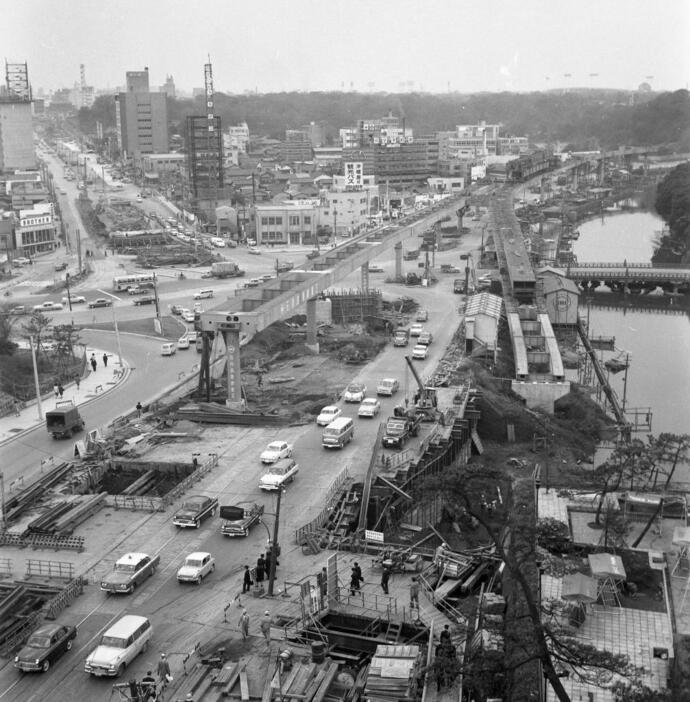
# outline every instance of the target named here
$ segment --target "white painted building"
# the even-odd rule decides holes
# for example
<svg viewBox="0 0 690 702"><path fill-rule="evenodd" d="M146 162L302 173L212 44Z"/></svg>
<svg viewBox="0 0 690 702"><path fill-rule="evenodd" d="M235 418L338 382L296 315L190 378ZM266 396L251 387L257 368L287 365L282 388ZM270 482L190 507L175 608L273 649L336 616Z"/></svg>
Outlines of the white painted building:
<svg viewBox="0 0 690 702"><path fill-rule="evenodd" d="M319 201L315 199L286 201L280 204L266 205L256 205L255 209L256 229L256 240L259 245L310 245L316 242L316 230L319 211Z"/></svg>
<svg viewBox="0 0 690 702"><path fill-rule="evenodd" d="M16 248L22 256L29 257L41 252L52 251L57 247L57 227L52 203L40 203L29 209L23 209L19 211L18 218L15 228L15 238Z"/></svg>

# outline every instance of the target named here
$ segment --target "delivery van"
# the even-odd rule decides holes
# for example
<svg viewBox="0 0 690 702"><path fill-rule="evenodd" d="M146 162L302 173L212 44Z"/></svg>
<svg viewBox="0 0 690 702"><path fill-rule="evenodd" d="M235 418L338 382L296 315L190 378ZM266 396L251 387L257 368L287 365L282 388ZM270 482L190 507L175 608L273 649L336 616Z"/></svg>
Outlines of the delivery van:
<svg viewBox="0 0 690 702"><path fill-rule="evenodd" d="M354 434L354 423L352 419L347 417L339 417L325 427L322 436L322 445L326 448L343 448L345 444L349 443L352 439Z"/></svg>
<svg viewBox="0 0 690 702"><path fill-rule="evenodd" d="M152 627L150 621L146 617L134 615L125 615L104 632L99 644L86 659L85 672L93 675L115 677L120 676L128 665L133 662L137 655L147 650L152 634Z"/></svg>

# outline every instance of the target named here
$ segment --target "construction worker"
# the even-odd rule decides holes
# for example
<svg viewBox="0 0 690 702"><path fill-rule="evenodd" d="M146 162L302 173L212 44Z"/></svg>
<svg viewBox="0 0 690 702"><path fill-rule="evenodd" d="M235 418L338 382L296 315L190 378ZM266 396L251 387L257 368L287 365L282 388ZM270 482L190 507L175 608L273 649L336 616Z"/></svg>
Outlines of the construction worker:
<svg viewBox="0 0 690 702"><path fill-rule="evenodd" d="M416 608L419 613L419 592L420 588L419 583L416 576L412 576L412 581L410 585L410 609Z"/></svg>

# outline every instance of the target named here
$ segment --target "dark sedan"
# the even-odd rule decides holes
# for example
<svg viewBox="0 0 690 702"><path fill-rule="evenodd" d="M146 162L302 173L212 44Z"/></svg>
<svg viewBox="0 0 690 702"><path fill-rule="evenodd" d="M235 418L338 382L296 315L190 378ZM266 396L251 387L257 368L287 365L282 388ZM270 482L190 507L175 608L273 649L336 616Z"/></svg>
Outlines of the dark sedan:
<svg viewBox="0 0 690 702"><path fill-rule="evenodd" d="M14 666L24 672L47 672L52 664L66 651L71 649L77 633L76 626L63 626L52 624L40 628L31 635L26 644L18 653L14 660Z"/></svg>
<svg viewBox="0 0 690 702"><path fill-rule="evenodd" d="M173 519L173 524L179 527L190 527L199 528L204 519L214 516L218 507L218 499L202 495L186 498L181 508L175 515Z"/></svg>
<svg viewBox="0 0 690 702"><path fill-rule="evenodd" d="M102 298L98 298L93 300L88 303L88 307L91 309L103 307L111 307L113 303L112 299Z"/></svg>

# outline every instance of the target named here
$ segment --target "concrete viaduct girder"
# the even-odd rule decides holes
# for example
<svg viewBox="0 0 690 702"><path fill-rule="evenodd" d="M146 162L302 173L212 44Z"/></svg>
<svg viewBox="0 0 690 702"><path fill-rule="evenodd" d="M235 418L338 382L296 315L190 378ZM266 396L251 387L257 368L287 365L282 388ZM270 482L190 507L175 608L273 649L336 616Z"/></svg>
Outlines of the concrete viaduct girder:
<svg viewBox="0 0 690 702"><path fill-rule="evenodd" d="M314 298L357 269L361 269L364 284L368 286L368 262L393 248L396 253L396 274L401 275L402 257L402 242L419 234L449 214L453 216L458 208L463 206L463 200L449 198L429 213L415 221L386 232L371 232L360 235L308 262L300 269L293 270L256 287L237 291L235 298L213 309L201 314L201 332L218 332L224 336L227 358L228 384L228 406L238 407L242 405L239 360L240 346L248 342L256 334L275 322L290 316L302 305L307 305L307 344L316 342Z"/></svg>

